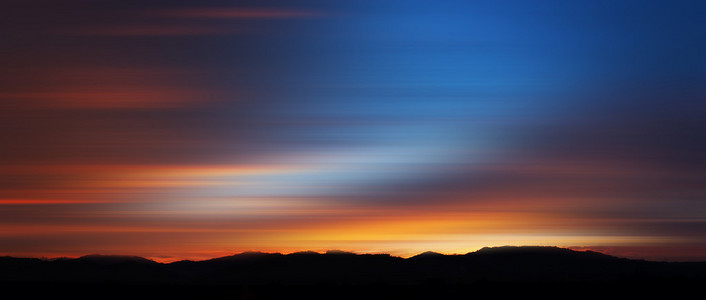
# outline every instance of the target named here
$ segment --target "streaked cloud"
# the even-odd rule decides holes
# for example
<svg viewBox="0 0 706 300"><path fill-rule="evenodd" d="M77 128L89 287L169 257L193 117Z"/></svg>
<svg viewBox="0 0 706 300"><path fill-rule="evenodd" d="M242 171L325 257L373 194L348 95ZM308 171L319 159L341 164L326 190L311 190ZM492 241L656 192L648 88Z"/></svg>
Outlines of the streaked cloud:
<svg viewBox="0 0 706 300"><path fill-rule="evenodd" d="M11 87L0 93L5 106L16 107L36 107L78 109L153 109L191 105L211 101L218 92L189 84L192 79L204 72L200 71L190 75L189 71L163 68L98 66L70 67L35 67L18 71L16 80L30 76L32 81L24 83L25 87Z"/></svg>
<svg viewBox="0 0 706 300"><path fill-rule="evenodd" d="M77 36L98 37L102 36L107 37L166 37L216 35L248 34L255 31L247 29L241 29L223 26L187 25L177 24L173 25L161 24L146 24L144 25L120 25L108 26L100 28L86 28L66 30L59 32L61 34L73 35Z"/></svg>
<svg viewBox="0 0 706 300"><path fill-rule="evenodd" d="M105 203L104 201L96 200L77 200L55 199L0 199L0 205L50 205L73 204L100 203Z"/></svg>
<svg viewBox="0 0 706 300"><path fill-rule="evenodd" d="M320 12L291 9L283 9L264 7L216 7L212 8L196 7L190 8L165 10L157 13L157 15L172 17L185 18L220 19L284 19L313 18L327 16L327 14Z"/></svg>
<svg viewBox="0 0 706 300"><path fill-rule="evenodd" d="M245 7L202 7L196 6L177 9L156 9L145 12L124 12L117 14L117 20L101 22L101 24L77 24L65 28L51 29L55 33L61 35L92 37L179 37L225 35L258 34L266 32L265 26L227 22L240 20L253 21L265 24L269 22L279 20L290 20L320 18L328 15L324 13L291 9L282 9L263 7L259 8Z"/></svg>

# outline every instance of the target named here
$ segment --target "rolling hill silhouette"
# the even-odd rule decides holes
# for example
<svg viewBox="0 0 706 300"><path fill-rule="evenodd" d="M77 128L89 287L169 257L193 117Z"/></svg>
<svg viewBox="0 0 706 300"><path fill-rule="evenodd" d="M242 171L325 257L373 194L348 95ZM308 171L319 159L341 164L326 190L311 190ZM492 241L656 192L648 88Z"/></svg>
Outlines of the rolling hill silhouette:
<svg viewBox="0 0 706 300"><path fill-rule="evenodd" d="M330 251L324 254L313 252L300 252L288 254L249 252L201 261L181 261L165 264L134 256L89 255L73 259L68 258L49 260L29 258L0 257L0 286L3 290L16 289L23 291L28 296L44 297L43 291L52 295L66 293L74 297L159 298L218 298L222 299L245 298L277 298L289 295L323 296L334 298L368 298L381 295L385 298L446 297L486 293L527 295L527 293L540 292L545 296L562 291L588 293L623 293L633 295L640 292L653 293L660 292L674 294L706 286L706 263L689 263L659 262L619 258L589 251L577 251L554 247L528 247L488 247L463 255L445 255L427 252L406 259L385 254L357 254L339 251Z"/></svg>

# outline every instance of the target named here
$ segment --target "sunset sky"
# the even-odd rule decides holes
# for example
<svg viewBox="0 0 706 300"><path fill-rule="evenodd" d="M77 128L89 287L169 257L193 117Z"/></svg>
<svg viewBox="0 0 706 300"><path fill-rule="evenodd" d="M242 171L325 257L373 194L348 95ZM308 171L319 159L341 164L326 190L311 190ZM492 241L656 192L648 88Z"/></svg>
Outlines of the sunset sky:
<svg viewBox="0 0 706 300"><path fill-rule="evenodd" d="M212 258L247 251L280 252L342 250L363 253L386 253L406 257L426 251L463 254L486 246L546 245L595 250L623 257L676 261L706 260L706 1L625 1L311 0L297 1L9 0L0 4L0 255L28 257L74 257L93 253L137 255L160 261Z"/></svg>

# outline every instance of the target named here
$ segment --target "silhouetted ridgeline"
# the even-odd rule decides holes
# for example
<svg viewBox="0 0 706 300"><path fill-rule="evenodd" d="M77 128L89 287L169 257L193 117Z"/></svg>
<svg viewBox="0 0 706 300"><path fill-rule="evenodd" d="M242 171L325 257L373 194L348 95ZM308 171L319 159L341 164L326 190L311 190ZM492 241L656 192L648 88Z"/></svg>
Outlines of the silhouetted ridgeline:
<svg viewBox="0 0 706 300"><path fill-rule="evenodd" d="M595 292L605 287L620 288L625 292L649 291L653 289L675 293L691 287L699 287L706 283L706 263L673 263L623 259L589 251L583 252L553 247L500 247L483 249L463 255L444 255L428 252L407 259L381 254L368 254L360 255L346 252L275 254L251 252L203 261L182 261L164 264L138 257L90 255L75 259L44 260L28 258L0 257L0 281L4 287L18 288L30 295L46 290L76 293L89 289L112 292L105 295L118 295L145 288L156 294L149 297L190 295L197 298L209 295L218 298L261 298L276 297L298 291L313 297L313 293L333 293L331 298L362 297L366 294L411 297L429 294L452 296L492 291L503 293L548 289L555 292L562 289L591 291ZM128 297L149 296L135 292Z"/></svg>

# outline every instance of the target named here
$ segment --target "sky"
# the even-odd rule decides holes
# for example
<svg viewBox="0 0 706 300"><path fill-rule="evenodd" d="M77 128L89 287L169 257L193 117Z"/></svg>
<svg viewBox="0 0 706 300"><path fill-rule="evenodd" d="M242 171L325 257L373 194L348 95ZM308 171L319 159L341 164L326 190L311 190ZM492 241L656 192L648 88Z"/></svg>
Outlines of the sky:
<svg viewBox="0 0 706 300"><path fill-rule="evenodd" d="M359 253L385 253L405 257L428 251L459 255L488 246L542 245L594 250L622 257L670 261L706 261L706 3L702 1L620 1L310 0L296 1L16 0L0 3L0 255L28 257L75 257L92 253L142 256L159 261L200 260L247 251L281 252L341 250Z"/></svg>

